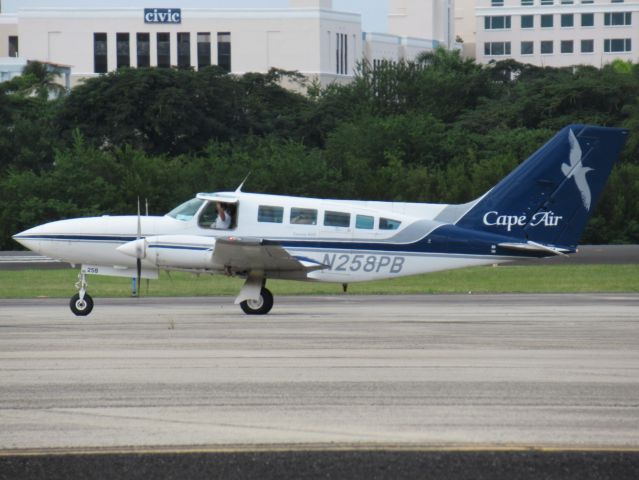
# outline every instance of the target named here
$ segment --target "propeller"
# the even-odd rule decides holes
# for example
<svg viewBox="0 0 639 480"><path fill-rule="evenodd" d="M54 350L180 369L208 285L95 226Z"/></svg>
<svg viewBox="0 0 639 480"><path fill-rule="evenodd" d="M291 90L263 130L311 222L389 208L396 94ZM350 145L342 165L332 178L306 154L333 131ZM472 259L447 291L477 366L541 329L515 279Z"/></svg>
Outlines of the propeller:
<svg viewBox="0 0 639 480"><path fill-rule="evenodd" d="M141 225L140 200L138 196L137 203L137 244L138 244L136 260L137 271L136 286L136 296L139 297L140 295L141 279L141 272L142 268L141 264L141 260L144 255L145 246L143 242L139 242L142 238Z"/></svg>
<svg viewBox="0 0 639 480"><path fill-rule="evenodd" d="M145 210L146 212L145 214L148 218L149 214L149 207L148 198L145 198ZM149 282L150 282L149 278L146 278L146 292L147 296L149 292ZM144 241L144 246L146 251L146 238Z"/></svg>

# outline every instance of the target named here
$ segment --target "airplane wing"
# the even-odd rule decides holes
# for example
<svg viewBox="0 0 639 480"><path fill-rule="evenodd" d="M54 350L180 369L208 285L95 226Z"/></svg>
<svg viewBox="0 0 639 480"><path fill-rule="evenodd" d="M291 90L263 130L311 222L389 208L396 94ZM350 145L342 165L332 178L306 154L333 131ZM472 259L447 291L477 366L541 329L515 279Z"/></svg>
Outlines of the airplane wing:
<svg viewBox="0 0 639 480"><path fill-rule="evenodd" d="M303 272L307 273L329 267L308 258L291 256L282 246L274 242L257 239L240 239L232 237L224 238L216 238L215 248L212 258L213 264L225 267L229 267L235 271L251 271Z"/></svg>

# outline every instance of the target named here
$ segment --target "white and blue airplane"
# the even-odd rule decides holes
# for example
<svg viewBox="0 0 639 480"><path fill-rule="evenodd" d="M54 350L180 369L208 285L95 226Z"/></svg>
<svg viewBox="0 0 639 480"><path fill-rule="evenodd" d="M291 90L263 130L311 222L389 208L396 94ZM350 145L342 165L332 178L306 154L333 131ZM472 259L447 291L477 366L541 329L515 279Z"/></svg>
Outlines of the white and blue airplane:
<svg viewBox="0 0 639 480"><path fill-rule="evenodd" d="M245 282L235 301L248 314L267 314L272 308L274 298L265 285L272 278L295 280L347 283L398 277L463 267L501 263L524 257L543 257L576 252L579 239L628 135L628 130L575 124L563 129L487 193L469 203L456 205L392 202L335 200L247 193L240 190L200 194L163 216L108 216L55 221L16 234L13 238L24 246L43 255L81 266L76 294L71 298L70 306L75 315L88 315L93 307L93 300L87 292L87 275L106 275L139 278L157 278L160 269L200 273L225 274L244 278ZM228 229L215 229L218 203L223 204L233 219Z"/></svg>

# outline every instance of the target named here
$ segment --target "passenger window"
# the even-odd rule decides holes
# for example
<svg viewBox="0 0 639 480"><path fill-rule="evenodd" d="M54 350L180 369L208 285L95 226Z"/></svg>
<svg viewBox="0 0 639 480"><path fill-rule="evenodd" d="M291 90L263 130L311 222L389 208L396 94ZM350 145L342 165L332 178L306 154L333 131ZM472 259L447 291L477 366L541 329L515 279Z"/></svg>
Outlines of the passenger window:
<svg viewBox="0 0 639 480"><path fill-rule="evenodd" d="M350 214L341 212L330 211L326 211L324 217L324 226L346 227L350 227Z"/></svg>
<svg viewBox="0 0 639 480"><path fill-rule="evenodd" d="M317 210L313 209L298 208L292 207L290 214L290 224L311 225L317 225Z"/></svg>
<svg viewBox="0 0 639 480"><path fill-rule="evenodd" d="M359 229L373 229L374 227L374 217L370 216L362 215L357 215L356 218L356 228Z"/></svg>
<svg viewBox="0 0 639 480"><path fill-rule="evenodd" d="M275 223L283 223L283 207L271 206L258 206L258 222Z"/></svg>
<svg viewBox="0 0 639 480"><path fill-rule="evenodd" d="M379 229L382 230L394 230L398 229L401 223L400 221L386 218L380 218L379 223Z"/></svg>

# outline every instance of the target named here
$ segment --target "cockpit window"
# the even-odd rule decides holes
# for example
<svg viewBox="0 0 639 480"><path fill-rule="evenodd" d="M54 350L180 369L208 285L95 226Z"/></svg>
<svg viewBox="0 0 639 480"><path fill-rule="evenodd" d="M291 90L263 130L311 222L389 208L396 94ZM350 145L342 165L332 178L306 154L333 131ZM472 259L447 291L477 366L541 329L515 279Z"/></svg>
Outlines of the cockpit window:
<svg viewBox="0 0 639 480"><path fill-rule="evenodd" d="M200 208L204 202L204 200L194 198L180 205L168 213L166 215L178 220L185 221L191 220Z"/></svg>

